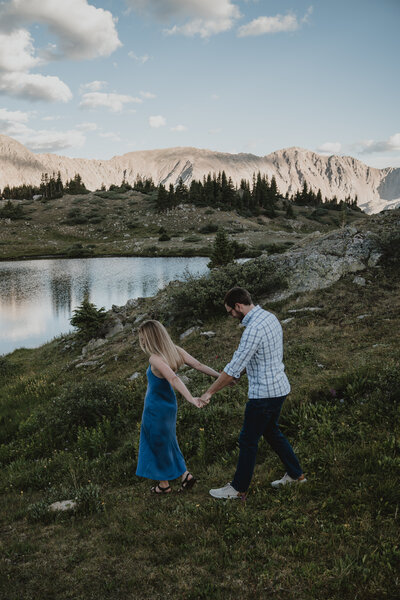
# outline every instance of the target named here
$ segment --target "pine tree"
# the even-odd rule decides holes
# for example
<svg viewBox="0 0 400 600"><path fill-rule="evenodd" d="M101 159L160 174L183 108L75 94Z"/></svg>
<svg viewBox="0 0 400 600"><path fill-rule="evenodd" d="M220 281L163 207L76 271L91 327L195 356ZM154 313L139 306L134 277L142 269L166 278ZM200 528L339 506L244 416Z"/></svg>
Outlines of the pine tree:
<svg viewBox="0 0 400 600"><path fill-rule="evenodd" d="M209 261L208 266L211 269L222 266L226 265L233 261L234 257L234 250L230 241L226 233L223 229L219 229L216 234L213 246L210 263Z"/></svg>

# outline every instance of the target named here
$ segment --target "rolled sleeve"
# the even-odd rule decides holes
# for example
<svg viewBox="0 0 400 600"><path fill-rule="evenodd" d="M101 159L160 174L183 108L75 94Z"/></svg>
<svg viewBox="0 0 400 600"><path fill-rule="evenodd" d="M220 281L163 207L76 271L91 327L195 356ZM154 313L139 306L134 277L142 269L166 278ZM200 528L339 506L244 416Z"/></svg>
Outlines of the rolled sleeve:
<svg viewBox="0 0 400 600"><path fill-rule="evenodd" d="M257 350L260 342L259 336L257 332L246 330L242 336L238 349L235 352L230 362L224 367L224 372L235 378L239 378L243 370L246 366Z"/></svg>

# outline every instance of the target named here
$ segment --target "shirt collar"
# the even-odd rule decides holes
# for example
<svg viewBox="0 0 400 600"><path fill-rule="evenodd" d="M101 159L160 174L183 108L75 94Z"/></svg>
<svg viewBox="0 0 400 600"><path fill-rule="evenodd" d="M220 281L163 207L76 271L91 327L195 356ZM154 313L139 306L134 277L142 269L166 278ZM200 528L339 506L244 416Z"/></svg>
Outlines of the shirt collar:
<svg viewBox="0 0 400 600"><path fill-rule="evenodd" d="M242 326L246 327L259 309L261 308L259 307L261 306L257 305L247 313L241 322Z"/></svg>

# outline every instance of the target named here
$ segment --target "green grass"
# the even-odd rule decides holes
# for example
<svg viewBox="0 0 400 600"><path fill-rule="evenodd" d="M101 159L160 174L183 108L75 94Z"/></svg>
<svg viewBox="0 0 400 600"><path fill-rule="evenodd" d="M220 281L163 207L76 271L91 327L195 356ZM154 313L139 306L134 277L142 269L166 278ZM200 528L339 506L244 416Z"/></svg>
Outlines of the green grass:
<svg viewBox="0 0 400 600"><path fill-rule="evenodd" d="M0 595L8 600L46 598L61 600L183 598L314 600L393 600L399 597L399 462L400 338L397 334L400 308L400 287L396 269L386 268L366 271L367 287L354 286L351 275L330 288L269 306L282 320L291 315L289 309L318 305L322 310L316 313L299 313L284 327L286 367L293 389L283 409L281 425L299 456L309 481L304 486L276 491L268 483L282 474L281 464L262 440L254 476L247 501L218 502L208 495L208 488L225 484L232 476L237 458L237 444L246 398L246 381L215 396L207 409L198 410L179 399L177 436L189 467L200 480L192 492L159 498L149 493L150 482L135 477L139 427L145 389L144 375L130 383L126 380L135 370L144 373L146 362L135 337L124 334L109 342L101 359L104 369L76 370L73 362L80 352L77 346L65 350L62 337L36 350L18 350L0 361L0 463L0 516L2 535L0 549ZM195 333L184 341L189 352L219 369L227 363L242 334L234 321L216 317L204 318L202 329L218 333L209 340ZM47 507L50 502L78 497L78 510L68 514L48 514ZM192 391L199 394L209 383L205 376L186 369ZM137 314L151 313L162 296L142 301ZM182 329L171 329L175 340ZM371 316L360 321L357 317L368 312Z"/></svg>

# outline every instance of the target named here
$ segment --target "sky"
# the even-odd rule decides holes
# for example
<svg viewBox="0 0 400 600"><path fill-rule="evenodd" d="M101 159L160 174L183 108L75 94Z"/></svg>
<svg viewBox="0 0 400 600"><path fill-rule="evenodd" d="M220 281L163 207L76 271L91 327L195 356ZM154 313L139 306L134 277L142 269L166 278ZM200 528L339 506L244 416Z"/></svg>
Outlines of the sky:
<svg viewBox="0 0 400 600"><path fill-rule="evenodd" d="M35 152L50 152L72 157L106 159L132 151L182 146L189 146L233 153L250 153L262 156L285 147L297 146L324 154L350 155L373 167L400 166L400 0L67 0L0 0L0 133L11 136Z"/></svg>

